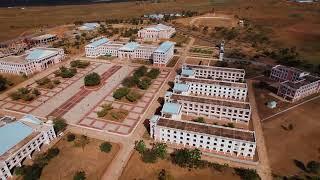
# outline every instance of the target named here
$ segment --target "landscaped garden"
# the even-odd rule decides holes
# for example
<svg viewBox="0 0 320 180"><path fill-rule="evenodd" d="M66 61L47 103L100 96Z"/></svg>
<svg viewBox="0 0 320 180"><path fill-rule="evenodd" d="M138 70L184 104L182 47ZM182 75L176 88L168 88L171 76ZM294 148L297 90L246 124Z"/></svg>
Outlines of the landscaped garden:
<svg viewBox="0 0 320 180"><path fill-rule="evenodd" d="M54 72L54 73L56 77L69 78L73 77L77 72L77 69L75 68L68 68L64 66L61 66L59 69Z"/></svg>
<svg viewBox="0 0 320 180"><path fill-rule="evenodd" d="M195 53L207 54L211 54L214 52L210 49L206 49L198 48L192 48L191 47L190 52Z"/></svg>
<svg viewBox="0 0 320 180"><path fill-rule="evenodd" d="M41 94L39 90L35 88L31 88L25 87L24 88L20 88L18 89L14 92L10 93L10 95L8 96L10 96L12 100L21 100L26 101L28 102L33 100Z"/></svg>
<svg viewBox="0 0 320 180"><path fill-rule="evenodd" d="M129 113L127 110L120 109L114 108L113 108L111 104L105 104L101 105L101 110L96 112L98 117L101 118L108 120L121 122L122 121L126 118Z"/></svg>
<svg viewBox="0 0 320 180"><path fill-rule="evenodd" d="M86 75L84 79L84 82L85 86L95 86L100 85L101 81L101 79L100 75L94 72L91 73Z"/></svg>
<svg viewBox="0 0 320 180"><path fill-rule="evenodd" d="M52 89L57 86L61 83L59 79L56 79L52 80L47 77L43 77L45 78L42 78L38 80L36 80L36 84L37 83L39 87L47 89Z"/></svg>
<svg viewBox="0 0 320 180"><path fill-rule="evenodd" d="M83 69L89 66L90 64L90 62L88 61L79 60L75 60L70 62L70 66L73 68L79 68Z"/></svg>

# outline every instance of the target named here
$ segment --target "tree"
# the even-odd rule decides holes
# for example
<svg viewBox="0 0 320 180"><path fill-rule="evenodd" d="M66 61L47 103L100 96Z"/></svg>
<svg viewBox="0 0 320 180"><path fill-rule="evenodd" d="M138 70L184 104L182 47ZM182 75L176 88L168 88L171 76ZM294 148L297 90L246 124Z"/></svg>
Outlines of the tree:
<svg viewBox="0 0 320 180"><path fill-rule="evenodd" d="M68 133L67 137L67 141L70 142L74 141L76 137L73 133Z"/></svg>
<svg viewBox="0 0 320 180"><path fill-rule="evenodd" d="M146 75L148 77L152 79L153 79L157 78L160 73L160 70L156 68L154 68L150 70Z"/></svg>
<svg viewBox="0 0 320 180"><path fill-rule="evenodd" d="M151 84L151 80L149 78L145 78L143 79L138 83L138 87L141 89L145 90L148 89Z"/></svg>
<svg viewBox="0 0 320 180"><path fill-rule="evenodd" d="M54 126L53 126L56 133L57 133L64 130L65 129L67 125L65 119L58 117L59 118L55 118L53 121Z"/></svg>
<svg viewBox="0 0 320 180"><path fill-rule="evenodd" d="M91 73L85 76L84 81L85 86L95 86L100 84L101 79L100 75L94 72L92 73Z"/></svg>
<svg viewBox="0 0 320 180"><path fill-rule="evenodd" d="M86 178L86 173L83 171L77 171L74 176L73 179L74 180L85 180Z"/></svg>
<svg viewBox="0 0 320 180"><path fill-rule="evenodd" d="M128 87L132 87L136 86L139 82L140 81L138 76L133 76L125 78L122 82L122 85Z"/></svg>
<svg viewBox="0 0 320 180"><path fill-rule="evenodd" d="M113 97L116 99L120 99L125 96L130 92L130 89L125 87L123 87L118 89L113 93Z"/></svg>
<svg viewBox="0 0 320 180"><path fill-rule="evenodd" d="M100 150L103 152L106 152L107 153L111 151L112 147L111 143L107 142L103 142L100 146Z"/></svg>
<svg viewBox="0 0 320 180"><path fill-rule="evenodd" d="M134 72L134 76L142 77L143 76L147 73L147 67L145 66L141 66Z"/></svg>
<svg viewBox="0 0 320 180"><path fill-rule="evenodd" d="M141 98L141 94L140 94L137 92L133 90L132 90L126 95L126 99L131 102L134 102Z"/></svg>
<svg viewBox="0 0 320 180"><path fill-rule="evenodd" d="M240 176L242 178L240 179L247 180L260 180L260 178L258 174L257 174L255 170L240 168L235 168L235 170L236 174Z"/></svg>
<svg viewBox="0 0 320 180"><path fill-rule="evenodd" d="M4 77L1 75L0 76L0 91L2 91L6 89L7 88L8 80Z"/></svg>
<svg viewBox="0 0 320 180"><path fill-rule="evenodd" d="M152 151L157 155L155 156L162 158L160 159L164 159L166 157L167 153L167 145L163 143L155 143L152 148Z"/></svg>
<svg viewBox="0 0 320 180"><path fill-rule="evenodd" d="M201 160L201 154L200 150L196 149L191 150L184 148L186 149L179 149L172 153L172 161L173 163L178 165L182 167L186 167L191 168L196 167L200 164Z"/></svg>
<svg viewBox="0 0 320 180"><path fill-rule="evenodd" d="M155 163L157 160L157 156L156 152L150 149L147 149L143 152L142 157L142 161L146 163Z"/></svg>
<svg viewBox="0 0 320 180"><path fill-rule="evenodd" d="M136 150L141 154L145 152L146 150L146 146L143 140L139 140L141 141L135 141L135 150Z"/></svg>
<svg viewBox="0 0 320 180"><path fill-rule="evenodd" d="M75 146L80 147L82 147L83 152L85 147L88 143L89 144L90 141L88 137L84 135L81 135L80 138L79 137L75 143Z"/></svg>
<svg viewBox="0 0 320 180"><path fill-rule="evenodd" d="M320 174L320 162L314 161L310 161L309 163L308 161L307 167L309 171L316 174Z"/></svg>

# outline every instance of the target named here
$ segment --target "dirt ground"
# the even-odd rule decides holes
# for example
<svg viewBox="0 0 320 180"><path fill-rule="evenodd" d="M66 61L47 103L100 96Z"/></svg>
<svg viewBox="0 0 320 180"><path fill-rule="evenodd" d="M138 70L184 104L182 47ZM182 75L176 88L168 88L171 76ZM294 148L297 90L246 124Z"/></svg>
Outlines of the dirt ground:
<svg viewBox="0 0 320 180"><path fill-rule="evenodd" d="M134 152L126 166L120 179L121 180L131 180L135 179L144 180L158 179L158 175L161 169L165 169L173 179L178 180L195 180L193 179L206 180L220 179L227 180L240 180L239 176L234 173L233 169L229 168L224 170L223 172L219 172L215 170L212 170L208 168L204 169L193 169L189 171L187 168L182 168L173 164L167 160L161 160L156 163L152 164L147 164L142 161L139 154L136 152Z"/></svg>
<svg viewBox="0 0 320 180"><path fill-rule="evenodd" d="M90 143L85 146L84 150L80 147L75 147L73 142L67 142L66 140L62 140L55 145L55 147L59 147L60 151L59 155L51 160L48 165L44 168L42 172L41 179L45 180L68 179L73 179L73 176L76 171L81 170L85 171L87 179L93 179L98 180L102 175L107 167L111 162L113 158L119 150L119 145L115 144L112 144L112 150L108 153L104 153L100 151L99 146L104 141L94 139L90 139Z"/></svg>
<svg viewBox="0 0 320 180"><path fill-rule="evenodd" d="M293 161L295 159L301 161L306 164L312 160L320 161L320 143L319 139L320 135L320 112L320 99L316 99L301 106L276 117L263 122L263 129L270 163L273 173L280 175L293 175L297 174L302 175L303 171L296 167ZM293 130L284 130L291 125Z"/></svg>

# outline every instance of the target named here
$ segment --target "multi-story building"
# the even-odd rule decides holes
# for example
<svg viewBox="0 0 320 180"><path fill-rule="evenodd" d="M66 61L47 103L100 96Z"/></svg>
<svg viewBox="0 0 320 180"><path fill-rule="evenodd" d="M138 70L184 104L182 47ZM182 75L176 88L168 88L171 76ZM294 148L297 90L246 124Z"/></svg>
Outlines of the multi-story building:
<svg viewBox="0 0 320 180"><path fill-rule="evenodd" d="M293 102L294 102L310 95L320 92L320 78L315 76L310 75L310 73L296 68L283 66L284 65L278 65L274 67L273 67L270 74L270 79L280 82L277 94L282 97Z"/></svg>
<svg viewBox="0 0 320 180"><path fill-rule="evenodd" d="M309 73L296 68L283 66L284 65L276 65L271 69L270 78L270 79L281 82L286 81L296 81L302 78L307 75L309 75Z"/></svg>
<svg viewBox="0 0 320 180"><path fill-rule="evenodd" d="M13 168L17 166L21 166L22 161L27 157L31 159L32 153L36 150L40 151L40 147L44 144L49 144L52 140L56 138L56 135L51 121L45 123L31 115L27 115L19 120L15 120L15 118L5 116L0 119L0 170L0 179L5 180L12 176L12 172Z"/></svg>
<svg viewBox="0 0 320 180"><path fill-rule="evenodd" d="M138 31L138 37L143 39L144 40L151 41L155 41L161 39L168 39L176 32L175 28L161 24L157 24L159 25L155 25L147 27Z"/></svg>
<svg viewBox="0 0 320 180"><path fill-rule="evenodd" d="M229 68L210 66L201 65L183 64L182 66L182 70L181 75L184 76L189 77L204 78L218 80L236 82L243 82L244 80L245 74L245 70L243 69Z"/></svg>
<svg viewBox="0 0 320 180"><path fill-rule="evenodd" d="M206 152L215 153L219 155L229 156L244 159L252 160L255 154L256 144L255 135L253 131L242 130L238 129L206 124L187 121L177 120L167 118L158 116L153 116L150 120L150 133L151 137L158 141L177 145L183 147L198 148Z"/></svg>
<svg viewBox="0 0 320 180"><path fill-rule="evenodd" d="M53 34L46 34L44 35L43 35L31 38L30 40L33 45L45 45L52 42L56 41L58 39L57 35Z"/></svg>
<svg viewBox="0 0 320 180"><path fill-rule="evenodd" d="M318 77L313 76L309 75L305 75L301 80L291 81L285 81L280 83L277 94L285 99L289 100L293 102L297 101L303 98L319 92L320 92L320 78Z"/></svg>
<svg viewBox="0 0 320 180"><path fill-rule="evenodd" d="M171 92L167 92L165 96L165 102L179 104L181 105L181 112L187 115L192 116L202 116L215 119L220 120L230 121L236 123L243 123L248 124L250 120L251 114L251 109L250 104L246 102L242 102L226 100L197 96L177 94ZM166 112L170 112L169 110Z"/></svg>
<svg viewBox="0 0 320 180"><path fill-rule="evenodd" d="M100 39L92 42L85 47L86 57L96 58L100 56L113 56L118 57L121 59L137 59L152 60L154 65L159 66L165 66L170 60L174 54L174 43L169 41L163 42L160 46L141 44L135 42L131 42L124 44L117 42L112 42L105 38Z"/></svg>
<svg viewBox="0 0 320 180"><path fill-rule="evenodd" d="M59 48L36 48L26 51L24 55L18 56L9 56L1 58L0 59L0 72L4 73L19 74L25 74L27 75L32 74L36 72L42 71L46 69L54 64L61 62L64 58L65 57L64 52L64 50Z"/></svg>
<svg viewBox="0 0 320 180"><path fill-rule="evenodd" d="M247 96L247 84L245 83L241 83L224 81L209 79L197 78L185 77L177 75L175 79L175 83L174 85L173 92L178 94L181 93L185 95L210 96L208 97L212 97L219 98L234 100L245 101Z"/></svg>

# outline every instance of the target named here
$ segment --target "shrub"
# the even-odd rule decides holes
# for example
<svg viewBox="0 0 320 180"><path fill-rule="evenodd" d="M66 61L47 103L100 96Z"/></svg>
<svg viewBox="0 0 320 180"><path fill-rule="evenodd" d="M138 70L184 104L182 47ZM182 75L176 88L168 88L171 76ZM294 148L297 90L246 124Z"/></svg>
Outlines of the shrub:
<svg viewBox="0 0 320 180"><path fill-rule="evenodd" d="M179 149L174 152L171 154L173 163L178 165L182 167L187 167L189 168L198 167L200 163L201 159L201 154L200 150L196 149L191 150L184 148L186 149Z"/></svg>
<svg viewBox="0 0 320 180"><path fill-rule="evenodd" d="M63 118L57 117L59 118L55 118L53 121L54 126L53 126L56 133L57 133L64 130L67 126L66 122Z"/></svg>
<svg viewBox="0 0 320 180"><path fill-rule="evenodd" d="M77 171L74 176L73 179L74 180L85 180L86 179L86 175L84 171Z"/></svg>
<svg viewBox="0 0 320 180"><path fill-rule="evenodd" d="M67 136L67 141L70 142L74 141L76 137L73 133L69 133Z"/></svg>
<svg viewBox="0 0 320 180"><path fill-rule="evenodd" d="M113 93L113 96L114 98L119 100L120 99L125 96L130 92L130 89L126 88L127 87L123 87L118 89Z"/></svg>
<svg viewBox="0 0 320 180"><path fill-rule="evenodd" d="M203 117L199 117L197 118L192 120L192 121L200 123L205 123L205 121Z"/></svg>
<svg viewBox="0 0 320 180"><path fill-rule="evenodd" d="M70 66L74 68L85 68L90 65L90 62L89 61L75 60L70 62Z"/></svg>
<svg viewBox="0 0 320 180"><path fill-rule="evenodd" d="M152 148L152 150L156 155L158 157L162 159L164 159L166 157L167 151L167 145L163 143L155 143Z"/></svg>
<svg viewBox="0 0 320 180"><path fill-rule="evenodd" d="M42 78L38 80L36 80L36 83L41 86L42 86L49 83L50 82L52 81L47 77L43 77L45 78Z"/></svg>
<svg viewBox="0 0 320 180"><path fill-rule="evenodd" d="M59 154L60 150L57 148L50 148L47 153L46 156L47 159L49 160L55 157Z"/></svg>
<svg viewBox="0 0 320 180"><path fill-rule="evenodd" d="M126 99L131 102L135 102L136 101L142 97L140 93L139 95L139 93L132 90L126 95Z"/></svg>
<svg viewBox="0 0 320 180"><path fill-rule="evenodd" d="M77 72L76 68L67 68L63 66L62 66L59 68L60 69L54 72L55 76L61 76L63 78L70 78L74 76Z"/></svg>
<svg viewBox="0 0 320 180"><path fill-rule="evenodd" d="M157 160L157 154L155 153L156 152L149 149L148 149L142 154L142 158L143 162L148 163L155 163Z"/></svg>
<svg viewBox="0 0 320 180"><path fill-rule="evenodd" d="M151 80L149 78L145 78L139 82L138 85L139 88L144 90L148 89L151 84Z"/></svg>
<svg viewBox="0 0 320 180"><path fill-rule="evenodd" d="M307 167L310 172L317 174L318 173L319 175L320 171L320 162L314 161L310 161L309 163L308 161Z"/></svg>
<svg viewBox="0 0 320 180"><path fill-rule="evenodd" d="M150 70L146 75L148 77L152 79L153 79L157 78L160 73L160 70L156 68L154 68Z"/></svg>
<svg viewBox="0 0 320 180"><path fill-rule="evenodd" d="M140 81L138 76L133 76L125 78L122 82L122 85L126 87L130 87L128 88L136 86L139 82Z"/></svg>
<svg viewBox="0 0 320 180"><path fill-rule="evenodd" d="M108 142L104 142L100 145L100 149L102 152L106 152L107 153L111 151L112 147L112 145Z"/></svg>
<svg viewBox="0 0 320 180"><path fill-rule="evenodd" d="M260 178L258 174L257 174L255 170L247 169L239 168L235 168L235 170L236 174L240 176L242 178L240 179L247 180L259 180Z"/></svg>
<svg viewBox="0 0 320 180"><path fill-rule="evenodd" d="M94 72L92 73L91 73L85 76L84 81L85 86L92 86L99 85L101 80L101 79L100 75Z"/></svg>
<svg viewBox="0 0 320 180"><path fill-rule="evenodd" d="M113 108L111 104L105 104L101 105L102 109L101 110L97 112L98 117L103 117L107 115L109 111L113 109Z"/></svg>
<svg viewBox="0 0 320 180"><path fill-rule="evenodd" d="M136 150L141 154L145 152L146 150L146 146L143 140L139 140L141 141L135 141L135 150Z"/></svg>
<svg viewBox="0 0 320 180"><path fill-rule="evenodd" d="M145 66L140 66L136 71L135 69L134 76L140 77L144 76L147 72L147 67Z"/></svg>
<svg viewBox="0 0 320 180"><path fill-rule="evenodd" d="M6 89L8 84L8 80L4 77L1 75L0 76L0 91L2 91Z"/></svg>
<svg viewBox="0 0 320 180"><path fill-rule="evenodd" d="M56 79L52 81L54 82L53 83L56 85L57 85L61 83L60 80Z"/></svg>

